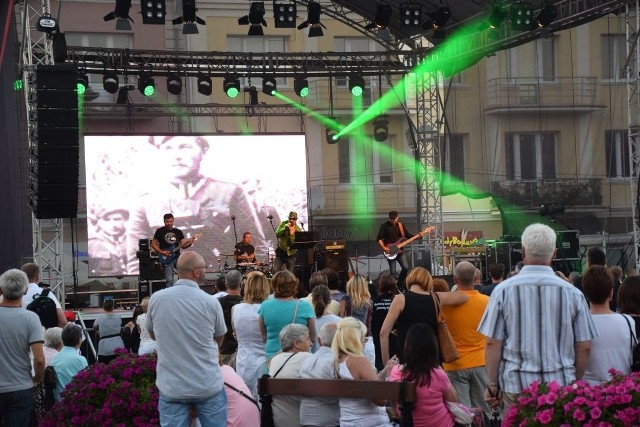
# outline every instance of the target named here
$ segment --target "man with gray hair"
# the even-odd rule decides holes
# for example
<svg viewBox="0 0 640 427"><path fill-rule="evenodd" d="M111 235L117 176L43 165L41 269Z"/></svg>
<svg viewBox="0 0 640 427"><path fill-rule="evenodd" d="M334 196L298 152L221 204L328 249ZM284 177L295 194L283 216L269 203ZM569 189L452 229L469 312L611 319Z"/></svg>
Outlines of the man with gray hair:
<svg viewBox="0 0 640 427"><path fill-rule="evenodd" d="M43 348L44 339L39 317L34 313L22 308L22 298L27 291L28 279L25 273L17 269L11 269L0 275L0 290L4 299L0 303L0 339L0 372L0 425L7 426L28 426L31 414L33 390L34 386L42 381L45 367L45 360ZM33 356L33 364L34 374L32 377L32 366L30 352Z"/></svg>
<svg viewBox="0 0 640 427"><path fill-rule="evenodd" d="M550 265L556 251L556 235L553 229L543 224L531 224L522 233L522 250L524 265L519 274L509 279L507 284L495 288L477 331L488 337L485 357L488 384L484 399L496 409L502 401L504 413L515 403L519 394L534 381L548 382L555 381L564 386L582 378L589 359L591 341L598 335L583 294L573 286L555 275Z"/></svg>
<svg viewBox="0 0 640 427"><path fill-rule="evenodd" d="M454 268L454 281L457 286L457 292L468 295L469 299L465 303L455 306L442 306L442 311L453 339L460 355L459 359L450 363L444 363L443 366L462 403L469 407L479 407L489 413L489 409L484 399L484 391L487 386L487 378L485 370L485 337L476 331L489 301L489 297L474 289L477 277L477 268L469 262L461 261Z"/></svg>
<svg viewBox="0 0 640 427"><path fill-rule="evenodd" d="M225 283L228 294L218 299L222 308L227 331L224 337L220 350L221 357L224 364L230 364L237 351L238 345L232 326L232 310L234 306L242 302L241 287L243 277L239 270L230 270L225 277ZM231 367L235 368L234 362Z"/></svg>
<svg viewBox="0 0 640 427"><path fill-rule="evenodd" d="M337 323L326 323L320 330L318 340L320 347L317 351L306 359L303 363L300 370L299 378L305 379L331 379L335 378L335 360L331 348L332 342L337 330ZM329 426L333 427L339 425L340 413L339 402L338 398L334 398L328 397L324 398L302 397L300 407L300 424L306 426Z"/></svg>

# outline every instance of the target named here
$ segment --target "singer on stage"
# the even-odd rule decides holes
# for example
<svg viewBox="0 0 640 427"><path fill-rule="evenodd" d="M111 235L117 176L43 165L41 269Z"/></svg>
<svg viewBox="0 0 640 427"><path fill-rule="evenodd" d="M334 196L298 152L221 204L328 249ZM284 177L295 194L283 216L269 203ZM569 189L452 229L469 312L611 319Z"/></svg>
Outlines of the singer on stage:
<svg viewBox="0 0 640 427"><path fill-rule="evenodd" d="M242 241L235 245L234 255L237 263L246 262L252 263L256 263L255 247L251 244L252 242L252 234L249 232L244 232L243 234Z"/></svg>
<svg viewBox="0 0 640 427"><path fill-rule="evenodd" d="M285 268L292 272L294 271L296 249L292 249L291 246L295 240L295 231L302 231L300 227L296 223L298 218L296 212L291 211L288 216L288 220L282 221L276 230L276 236L278 239L278 246L276 250L276 257L274 263L274 270L279 271Z"/></svg>

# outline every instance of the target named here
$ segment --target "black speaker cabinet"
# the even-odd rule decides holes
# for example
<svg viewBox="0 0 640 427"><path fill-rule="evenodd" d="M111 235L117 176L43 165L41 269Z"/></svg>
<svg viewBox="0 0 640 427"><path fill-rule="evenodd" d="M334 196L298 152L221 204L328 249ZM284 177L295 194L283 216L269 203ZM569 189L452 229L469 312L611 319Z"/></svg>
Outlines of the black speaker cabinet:
<svg viewBox="0 0 640 427"><path fill-rule="evenodd" d="M426 269L430 272L432 271L432 267L431 252L429 247L425 245L413 245L411 249L411 267L422 267Z"/></svg>
<svg viewBox="0 0 640 427"><path fill-rule="evenodd" d="M349 264L348 255L346 250L326 250L324 253L324 263L325 267L331 268L338 272L349 272Z"/></svg>
<svg viewBox="0 0 640 427"><path fill-rule="evenodd" d="M66 64L51 66L39 66L35 73L35 79L32 83L36 89L31 96L36 105L32 118L36 122L36 126L30 130L31 149L30 164L30 204L37 218L73 218L77 216L79 170L78 100L76 91L77 67Z"/></svg>
<svg viewBox="0 0 640 427"><path fill-rule="evenodd" d="M165 288L167 283L163 280L142 280L138 282L138 303L140 303L144 297L150 297L154 293Z"/></svg>
<svg viewBox="0 0 640 427"><path fill-rule="evenodd" d="M160 280L164 281L164 271L162 266L159 261L155 258L147 257L140 257L139 260L139 281L147 281Z"/></svg>
<svg viewBox="0 0 640 427"><path fill-rule="evenodd" d="M575 230L566 230L557 232L556 248L557 248L555 260L576 260L581 259L579 239L579 232Z"/></svg>

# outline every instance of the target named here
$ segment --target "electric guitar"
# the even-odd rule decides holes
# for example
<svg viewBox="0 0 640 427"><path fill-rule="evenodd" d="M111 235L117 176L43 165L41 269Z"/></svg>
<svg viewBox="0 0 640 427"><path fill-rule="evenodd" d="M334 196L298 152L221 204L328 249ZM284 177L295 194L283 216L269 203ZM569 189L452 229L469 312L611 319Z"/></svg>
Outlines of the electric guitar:
<svg viewBox="0 0 640 427"><path fill-rule="evenodd" d="M409 239L401 238L395 242L389 245L385 245L389 248L389 252L384 252L384 256L389 260L394 260L400 253L404 252L403 247L409 244L415 240L421 237L425 234L435 229L435 226L429 226L420 232Z"/></svg>
<svg viewBox="0 0 640 427"><path fill-rule="evenodd" d="M178 257L177 253L181 248L179 242L176 242L169 247L168 250L170 253L168 256L158 253L158 259L161 265L165 266L169 265L172 261ZM204 234L199 233L193 236L194 242L199 239Z"/></svg>

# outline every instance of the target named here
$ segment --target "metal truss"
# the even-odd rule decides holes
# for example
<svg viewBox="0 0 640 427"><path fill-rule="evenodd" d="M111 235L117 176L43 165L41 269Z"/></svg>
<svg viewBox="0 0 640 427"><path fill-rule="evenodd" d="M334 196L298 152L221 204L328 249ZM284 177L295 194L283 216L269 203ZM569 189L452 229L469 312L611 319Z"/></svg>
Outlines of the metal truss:
<svg viewBox="0 0 640 427"><path fill-rule="evenodd" d="M630 183L634 248L635 263L636 268L640 268L639 250L640 240L640 187L638 181L640 177L640 119L639 115L640 97L640 79L638 78L640 54L639 40L640 18L638 14L639 0L635 0L627 3L625 18L626 22L627 57L624 72L626 72L628 101L628 138L631 176Z"/></svg>
<svg viewBox="0 0 640 427"><path fill-rule="evenodd" d="M80 47L68 47L68 62L74 63L87 74L103 74L108 71L116 71L123 74L134 74L143 71L156 75L166 75L171 72L194 76L200 73L206 73L212 77L224 77L230 74L235 74L247 76L268 74L277 77L294 77L303 74L309 77L325 77L358 72L365 76L376 76L382 73L393 75L403 75L417 64L417 57L415 53L406 51L364 52L332 52L290 53L268 52L264 53L222 52L178 52Z"/></svg>
<svg viewBox="0 0 640 427"><path fill-rule="evenodd" d="M28 120L29 146L37 143L34 138L37 122L33 119L36 106L36 98L29 94L35 89L30 87L30 82L34 81L33 76L36 66L53 64L52 44L50 38L35 29L37 19L45 13L50 13L50 5L48 0L39 0L39 2L30 3L23 0L16 9L16 18L18 19L21 38L21 46L20 67L23 74L23 80L26 111ZM32 219L33 237L33 254L35 262L40 266L42 280L47 281L64 308L65 298L63 259L63 219L38 220L33 215Z"/></svg>
<svg viewBox="0 0 640 427"><path fill-rule="evenodd" d="M128 104L92 103L86 102L83 107L83 115L86 117L109 117L113 116L124 117L130 117L134 116L138 117L177 116L205 116L209 117L228 116L294 116L299 117L303 115L299 109L289 105L268 105L264 104L254 105L196 104L152 104L144 105Z"/></svg>

